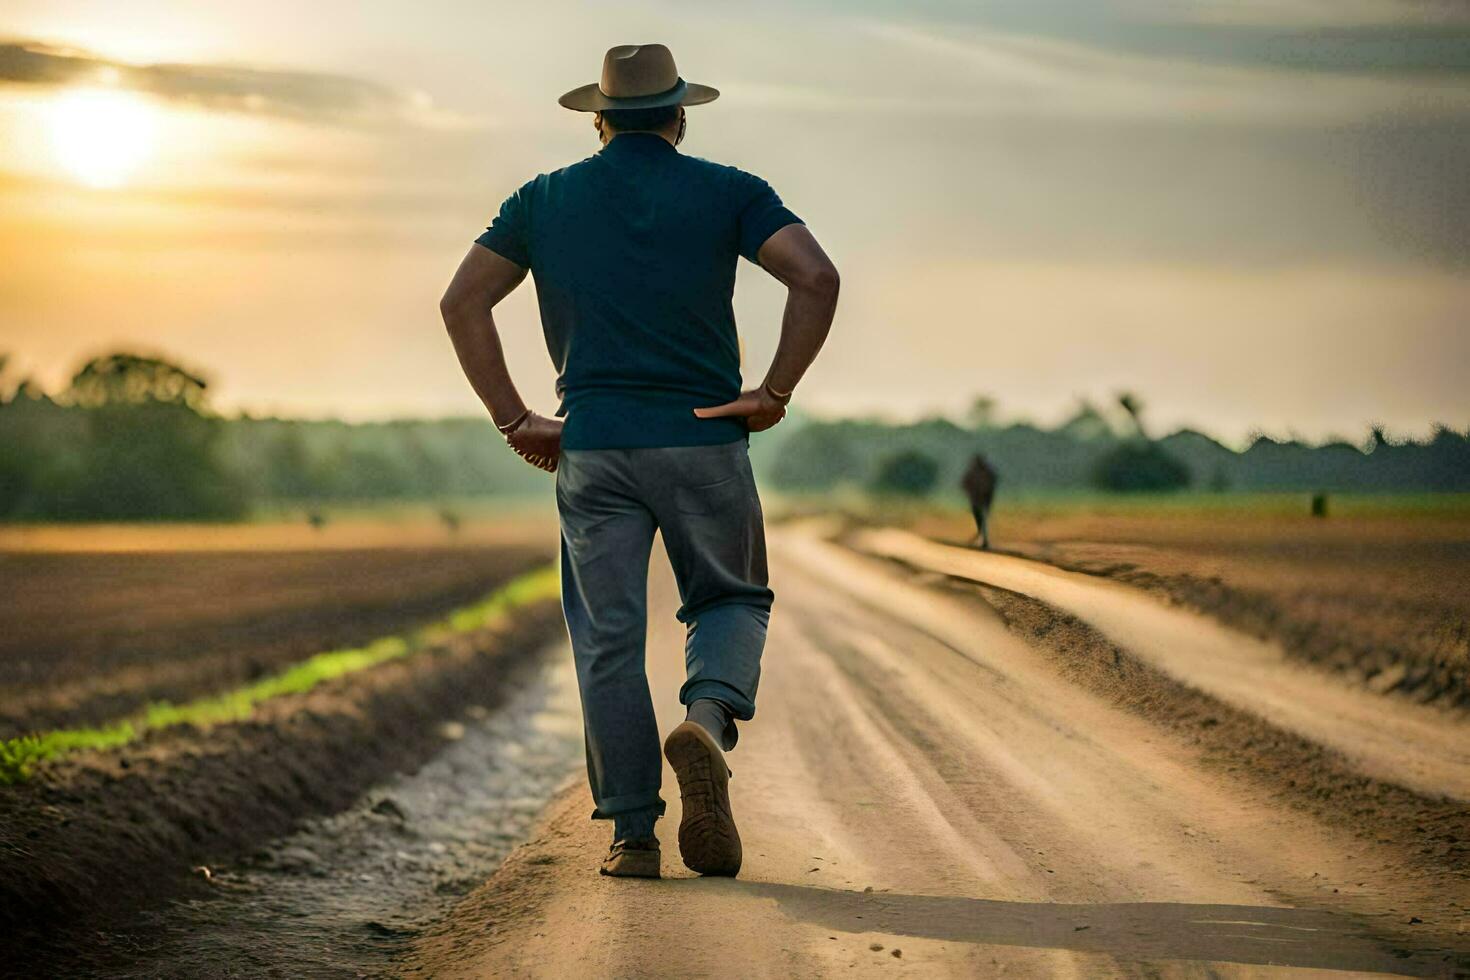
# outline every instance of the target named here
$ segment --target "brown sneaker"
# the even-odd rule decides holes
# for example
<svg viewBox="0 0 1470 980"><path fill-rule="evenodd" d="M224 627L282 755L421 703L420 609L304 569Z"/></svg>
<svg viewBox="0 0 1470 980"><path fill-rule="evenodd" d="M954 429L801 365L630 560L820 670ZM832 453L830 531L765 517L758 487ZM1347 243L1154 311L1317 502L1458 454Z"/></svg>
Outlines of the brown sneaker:
<svg viewBox="0 0 1470 980"><path fill-rule="evenodd" d="M729 772L720 747L704 727L695 722L685 721L675 728L665 741L664 752L678 779L682 801L682 815L678 838L682 858L686 866L700 874L718 876L736 876L742 863L742 846L733 818L728 790Z"/></svg>
<svg viewBox="0 0 1470 980"><path fill-rule="evenodd" d="M632 840L614 841L609 853L602 863L600 873L607 876L624 877L660 878L660 843L655 837Z"/></svg>

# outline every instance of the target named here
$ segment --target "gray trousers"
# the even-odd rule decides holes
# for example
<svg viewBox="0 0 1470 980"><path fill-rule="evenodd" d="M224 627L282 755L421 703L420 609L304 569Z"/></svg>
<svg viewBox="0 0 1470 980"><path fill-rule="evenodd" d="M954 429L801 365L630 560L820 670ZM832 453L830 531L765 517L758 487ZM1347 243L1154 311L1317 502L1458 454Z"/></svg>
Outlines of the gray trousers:
<svg viewBox="0 0 1470 980"><path fill-rule="evenodd" d="M679 695L684 705L703 697L725 701L739 720L752 718L772 595L768 587L763 518L744 440L715 446L563 451L555 479L561 530L562 597L582 701L588 771L598 819L651 806L663 812L661 745L645 669L648 567L655 529L661 533L683 602L676 617L686 625L686 678Z"/></svg>

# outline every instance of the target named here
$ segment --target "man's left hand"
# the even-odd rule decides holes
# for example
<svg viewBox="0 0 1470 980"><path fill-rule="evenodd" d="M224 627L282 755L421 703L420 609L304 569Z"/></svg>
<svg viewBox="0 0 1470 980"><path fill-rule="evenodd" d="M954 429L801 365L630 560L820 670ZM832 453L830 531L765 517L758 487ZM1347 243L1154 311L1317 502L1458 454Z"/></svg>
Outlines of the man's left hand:
<svg viewBox="0 0 1470 980"><path fill-rule="evenodd" d="M512 449L529 463L548 472L555 472L559 461L561 437L563 425L563 420L541 416L533 412L511 432L507 439Z"/></svg>
<svg viewBox="0 0 1470 980"><path fill-rule="evenodd" d="M742 393L736 400L717 406L694 409L694 414L700 418L743 417L750 432L759 432L771 428L781 421L786 413L786 405L775 398L762 386Z"/></svg>

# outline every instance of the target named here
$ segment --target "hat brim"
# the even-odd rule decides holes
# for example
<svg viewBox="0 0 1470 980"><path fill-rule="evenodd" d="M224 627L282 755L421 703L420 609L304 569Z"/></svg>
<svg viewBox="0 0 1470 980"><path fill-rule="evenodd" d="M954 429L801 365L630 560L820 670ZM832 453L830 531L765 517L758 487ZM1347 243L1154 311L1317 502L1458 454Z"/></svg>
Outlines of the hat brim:
<svg viewBox="0 0 1470 980"><path fill-rule="evenodd" d="M614 98L604 95L596 82L581 86L566 93L558 99L559 104L574 111L591 112L615 109L641 109L677 105L692 106L714 101L719 95L719 91L712 87L695 83L687 83L681 79L677 85L665 92L640 97Z"/></svg>

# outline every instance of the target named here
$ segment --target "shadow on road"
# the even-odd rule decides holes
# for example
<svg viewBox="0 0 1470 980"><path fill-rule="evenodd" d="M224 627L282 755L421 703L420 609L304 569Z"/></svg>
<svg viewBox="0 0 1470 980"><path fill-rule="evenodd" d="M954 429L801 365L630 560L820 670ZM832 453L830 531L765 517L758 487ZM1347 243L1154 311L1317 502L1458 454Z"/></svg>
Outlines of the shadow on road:
<svg viewBox="0 0 1470 980"><path fill-rule="evenodd" d="M777 902L783 913L795 919L850 933L875 932L959 942L1073 950L1141 960L1192 960L1344 970L1365 970L1421 976L1444 975L1447 952L1397 950L1366 933L1347 917L1324 911L1246 906L1169 903L1064 904L848 891L774 883L727 881L720 886Z"/></svg>

